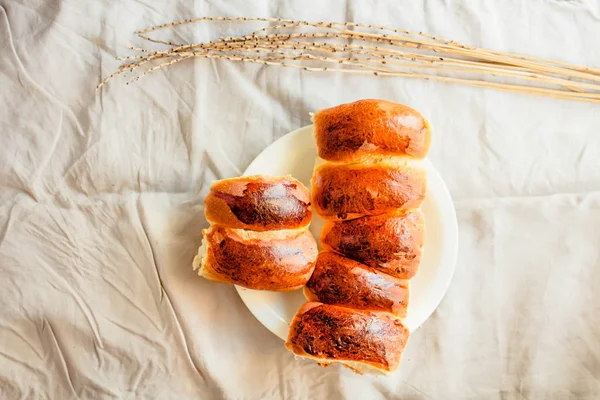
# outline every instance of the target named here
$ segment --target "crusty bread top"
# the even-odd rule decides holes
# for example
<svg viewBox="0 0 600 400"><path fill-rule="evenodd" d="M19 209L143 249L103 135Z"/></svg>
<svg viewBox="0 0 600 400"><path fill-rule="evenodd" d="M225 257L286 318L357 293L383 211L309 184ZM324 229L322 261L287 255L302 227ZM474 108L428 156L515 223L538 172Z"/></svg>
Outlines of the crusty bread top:
<svg viewBox="0 0 600 400"><path fill-rule="evenodd" d="M214 182L205 200L205 214L208 221L212 224L218 224L233 228L261 231L281 229L295 229L308 226L311 220L311 205L309 191L302 183L290 176L277 177L258 175L221 180Z"/></svg>
<svg viewBox="0 0 600 400"><path fill-rule="evenodd" d="M315 168L312 180L312 190L314 205L318 214L327 220L343 220L350 219L365 215L377 215L393 211L402 208L418 208L423 201L426 191L426 174L425 170L412 164L393 159L377 163L361 164L342 164L326 163Z"/></svg>
<svg viewBox="0 0 600 400"><path fill-rule="evenodd" d="M271 290L276 291L302 287L308 280L313 271L318 252L316 242L310 232L282 231L254 232L227 228L218 225L214 225L203 231L207 245L207 252L202 268L206 269L214 280L226 283L231 283L258 290Z"/></svg>
<svg viewBox="0 0 600 400"><path fill-rule="evenodd" d="M356 161L366 156L374 154L386 156L405 155L417 158L425 157L429 149L431 138L431 130L429 124L424 117L415 110L404 105L382 100L366 99L317 111L314 116L315 137L319 156L329 161L344 162Z"/></svg>
<svg viewBox="0 0 600 400"><path fill-rule="evenodd" d="M400 321L388 313L354 310L337 306L311 302L302 306L294 318L290 327L286 347L296 355L305 356L324 361L352 361L369 365L386 372L395 370L399 364L401 356L409 336L409 331Z"/></svg>
<svg viewBox="0 0 600 400"><path fill-rule="evenodd" d="M398 279L370 268L365 265L332 252L323 251L319 253L313 275L306 285L305 294L308 300L317 301L328 304L339 305L355 309L390 312L397 316L405 317L409 299L409 285L408 281Z"/></svg>
<svg viewBox="0 0 600 400"><path fill-rule="evenodd" d="M384 214L376 216L368 216L341 222L329 222L324 226L321 236L321 242L324 248L338 252L347 257L380 270L401 279L410 279L416 274L421 260L425 231L425 224L423 215L420 210L414 209L412 210L400 210L390 214Z"/></svg>

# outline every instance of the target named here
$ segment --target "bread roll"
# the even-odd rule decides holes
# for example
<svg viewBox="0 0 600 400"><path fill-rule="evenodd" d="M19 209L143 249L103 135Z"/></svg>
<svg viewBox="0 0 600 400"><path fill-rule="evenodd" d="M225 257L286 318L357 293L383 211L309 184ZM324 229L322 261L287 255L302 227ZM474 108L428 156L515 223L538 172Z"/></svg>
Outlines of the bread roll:
<svg viewBox="0 0 600 400"><path fill-rule="evenodd" d="M344 162L351 162L374 156L401 156L405 155L417 158L425 157L429 149L431 138L431 131L429 123L416 111L406 106L386 101L368 99L317 111L313 118L318 154L321 158L329 161Z"/></svg>
<svg viewBox="0 0 600 400"><path fill-rule="evenodd" d="M332 363L340 363L358 373L371 373L386 374L394 371L398 366L409 336L409 332L398 319L388 313L367 311L359 311L332 305L327 305L316 302L310 302L301 307L292 321L286 343L286 347L296 355L312 359L325 366Z"/></svg>
<svg viewBox="0 0 600 400"><path fill-rule="evenodd" d="M426 191L426 173L424 169L404 159L390 159L379 163L353 164L338 164L326 163L315 168L312 180L312 190L314 206L318 214L327 220L342 220L351 219L365 215L376 215L390 212L397 209L418 208L423 201Z"/></svg>
<svg viewBox="0 0 600 400"><path fill-rule="evenodd" d="M233 284L256 290L288 291L300 288L307 282L313 271L318 252L315 240L308 230L302 232L282 230L278 231L258 232L226 228L218 225L214 225L203 231L204 240L198 254L194 260L194 269L199 269L198 274L212 281Z"/></svg>
<svg viewBox="0 0 600 400"><path fill-rule="evenodd" d="M347 221L326 223L321 234L321 242L324 249L335 251L349 258L360 262L400 279L411 279L416 273L421 261L425 232L425 222L422 212L416 208L412 210L402 210L389 214L363 217Z"/></svg>
<svg viewBox="0 0 600 400"><path fill-rule="evenodd" d="M409 299L409 286L408 281L404 281L385 274L381 273L358 262L333 253L325 251L319 254L315 268L311 278L307 283L304 289L305 297L310 301L318 301L322 303L342 306L354 309L389 312L399 317L405 317Z"/></svg>
<svg viewBox="0 0 600 400"><path fill-rule="evenodd" d="M232 228L262 231L285 229L298 229L307 227L311 220L311 207L309 191L302 183L290 176L281 177L259 176L246 176L242 177L222 180L214 182L205 200L205 214L208 221L212 224L218 224Z"/></svg>

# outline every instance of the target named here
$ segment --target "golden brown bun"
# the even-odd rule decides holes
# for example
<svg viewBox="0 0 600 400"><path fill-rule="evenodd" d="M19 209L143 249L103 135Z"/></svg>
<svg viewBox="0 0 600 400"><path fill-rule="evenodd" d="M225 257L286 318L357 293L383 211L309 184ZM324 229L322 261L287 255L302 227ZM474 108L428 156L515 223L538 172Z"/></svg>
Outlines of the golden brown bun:
<svg viewBox="0 0 600 400"><path fill-rule="evenodd" d="M307 282L313 271L318 252L316 242L309 231L282 231L256 232L226 228L218 225L214 225L203 231L204 241L194 261L194 269L200 268L199 274L212 281L233 284L256 290L287 291L298 289Z"/></svg>
<svg viewBox="0 0 600 400"><path fill-rule="evenodd" d="M335 251L349 258L360 262L400 279L411 279L416 273L421 261L425 232L425 223L423 215L420 210L413 209L375 216L363 217L348 221L338 222L326 222L321 234L321 242L324 249Z"/></svg>
<svg viewBox="0 0 600 400"><path fill-rule="evenodd" d="M315 168L312 180L312 190L314 205L318 214L327 220L342 220L351 219L365 215L377 215L393 211L402 208L418 208L423 201L426 191L426 173L424 169L417 165L402 159L391 159L375 163L342 165L338 164L326 163Z"/></svg>
<svg viewBox="0 0 600 400"><path fill-rule="evenodd" d="M314 272L304 289L304 294L309 301L318 301L322 303L342 306L354 309L376 311L384 311L389 312L399 317L405 317L409 299L409 286L408 281L401 280L377 271L362 264L331 252L324 251L319 254Z"/></svg>
<svg viewBox="0 0 600 400"><path fill-rule="evenodd" d="M409 330L402 325L400 321L388 313L367 311L359 311L332 305L327 305L316 302L310 302L301 307L292 321L285 346L296 355L312 359L323 365L338 362L358 373L370 372L387 374L394 371L398 366L409 336Z"/></svg>
<svg viewBox="0 0 600 400"><path fill-rule="evenodd" d="M219 224L231 228L246 229L260 231L287 229L295 229L308 226L311 220L311 208L309 191L302 183L290 176L278 177L256 175L222 180L214 182L205 200L205 215L210 224Z"/></svg>
<svg viewBox="0 0 600 400"><path fill-rule="evenodd" d="M406 155L417 158L425 157L429 149L431 138L431 130L428 121L416 111L404 105L381 100L366 99L318 111L314 116L315 137L319 156L327 161L346 162L352 162L374 154L382 156L399 156Z"/></svg>

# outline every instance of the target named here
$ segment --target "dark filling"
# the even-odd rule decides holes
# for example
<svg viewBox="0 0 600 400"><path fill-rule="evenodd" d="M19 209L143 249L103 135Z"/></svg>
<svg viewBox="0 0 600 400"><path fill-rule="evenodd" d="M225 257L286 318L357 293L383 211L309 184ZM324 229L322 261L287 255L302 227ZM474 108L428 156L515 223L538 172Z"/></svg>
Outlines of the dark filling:
<svg viewBox="0 0 600 400"><path fill-rule="evenodd" d="M301 320L296 326L295 344L303 348L306 353L317 357L345 359L376 362L386 365L386 350L382 341L387 334L398 335L393 326L386 322L368 314L363 314L342 311L334 313L324 309L324 307L315 307L302 315ZM377 332L370 328L375 325Z"/></svg>
<svg viewBox="0 0 600 400"><path fill-rule="evenodd" d="M346 305L358 308L373 308L388 309L393 306L394 300L388 291L396 285L375 273L365 270L361 273L354 273L350 271L351 267L347 268L336 263L338 258L326 255L320 255L316 270L306 286L318 297L319 301L328 304ZM401 299L396 299L401 302Z"/></svg>
<svg viewBox="0 0 600 400"><path fill-rule="evenodd" d="M341 118L339 118L324 126L325 132L323 135L325 158L332 157L336 158L340 155L348 153L353 153L360 149L366 143L371 142L373 133L371 131L358 129L356 122L352 119L350 115L346 115Z"/></svg>
<svg viewBox="0 0 600 400"><path fill-rule="evenodd" d="M245 188L242 196L235 196L230 194L217 191L213 192L215 196L225 201L234 215L242 222L248 225L275 226L300 224L306 217L310 210L310 202L306 203L298 199L294 194L296 188L296 184L287 184L279 183L274 185L266 183L248 183Z"/></svg>
<svg viewBox="0 0 600 400"><path fill-rule="evenodd" d="M374 266L397 260L403 260L408 263L416 258L418 249L412 248L418 239L412 238L413 223L411 219L396 218L365 217L337 224L325 238L323 242L331 244L341 253L352 259Z"/></svg>

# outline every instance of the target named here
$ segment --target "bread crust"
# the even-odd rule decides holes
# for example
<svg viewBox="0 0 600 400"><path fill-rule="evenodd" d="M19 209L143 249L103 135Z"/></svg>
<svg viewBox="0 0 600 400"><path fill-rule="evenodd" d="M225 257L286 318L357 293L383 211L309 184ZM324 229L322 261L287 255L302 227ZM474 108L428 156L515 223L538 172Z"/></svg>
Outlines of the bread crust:
<svg viewBox="0 0 600 400"><path fill-rule="evenodd" d="M316 242L309 230L299 231L283 231L253 232L228 228L218 225L214 225L203 231L206 251L205 255L199 254L194 264L201 264L199 274L213 281L234 284L256 290L287 291L299 289L306 283L312 274L318 253Z"/></svg>
<svg viewBox="0 0 600 400"><path fill-rule="evenodd" d="M399 317L405 317L409 301L409 285L408 281L398 279L378 271L365 265L332 252L322 251L318 256L314 272L304 288L305 297L310 301L317 301L327 304L337 305L359 310L382 311L389 312Z"/></svg>
<svg viewBox="0 0 600 400"><path fill-rule="evenodd" d="M307 188L300 182L290 176L278 177L255 175L221 180L213 183L209 192L205 199L205 216L210 223L223 225L231 228L261 231L284 229L295 229L307 227L310 223L312 215L310 194Z"/></svg>
<svg viewBox="0 0 600 400"><path fill-rule="evenodd" d="M372 154L387 156L400 156L405 155L417 158L424 158L429 150L431 139L431 129L427 120L415 110L407 106L383 100L366 99L317 111L313 118L315 130L315 136L319 156L327 161L346 162L358 161Z"/></svg>
<svg viewBox="0 0 600 400"><path fill-rule="evenodd" d="M419 208L424 199L427 185L425 170L419 166L395 160L388 160L377 163L361 164L340 164L326 163L315 168L312 180L312 190L314 206L318 214L326 220L342 220L351 219L366 215L376 215L391 212L397 209Z"/></svg>
<svg viewBox="0 0 600 400"><path fill-rule="evenodd" d="M379 270L400 279L409 279L415 276L421 263L423 247L425 238L425 221L422 212L416 208L411 210L401 210L388 214L363 217L347 221L337 222L328 222L324 225L321 235L321 244L324 249L337 252L349 258Z"/></svg>
<svg viewBox="0 0 600 400"><path fill-rule="evenodd" d="M389 373L397 368L409 337L409 330L403 326L400 320L385 312L362 311L310 301L301 307L292 321L285 346L296 355L313 359L321 363L327 364L337 362L344 364L357 372L374 371L382 373Z"/></svg>

